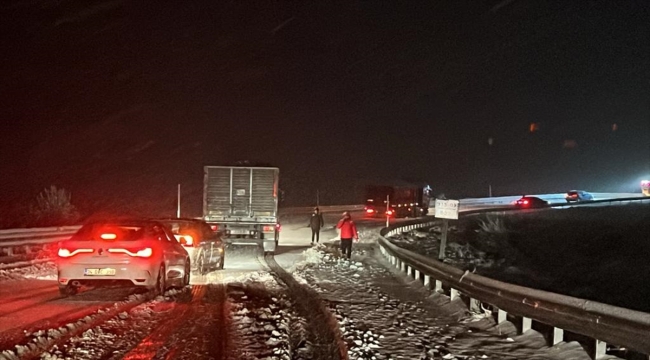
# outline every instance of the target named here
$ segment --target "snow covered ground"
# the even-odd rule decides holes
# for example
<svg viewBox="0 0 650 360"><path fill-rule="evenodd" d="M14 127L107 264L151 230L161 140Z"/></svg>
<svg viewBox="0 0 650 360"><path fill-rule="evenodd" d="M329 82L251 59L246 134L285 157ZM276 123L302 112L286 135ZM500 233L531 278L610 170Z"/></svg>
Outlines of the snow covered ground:
<svg viewBox="0 0 650 360"><path fill-rule="evenodd" d="M650 205L628 205L621 206L581 207L565 209L552 209L535 212L528 211L498 215L469 216L453 222L448 238L445 263L501 281L646 312L650 312L650 306L646 299L650 296L650 288L638 285L650 282L650 274L646 255L650 249L646 238L650 227ZM437 259L441 235L439 226L428 229L420 229L396 235L389 238L391 242L401 247Z"/></svg>
<svg viewBox="0 0 650 360"><path fill-rule="evenodd" d="M97 301L110 293L94 292L56 301L84 313L74 321L31 329L14 340L16 346L0 348L0 359L14 359L20 353L41 353L43 359L131 359L154 358L179 359L312 359L321 347L311 335L316 330L293 292L270 272L268 264L251 249L240 249L227 254L225 269L202 276L194 275L189 288L168 291L164 297L149 298L146 294L115 294L112 302ZM552 348L545 347L543 337L533 331L517 337L513 326L508 324L497 327L488 314L473 314L460 302L450 302L443 296L426 291L418 284L395 272L376 254L373 244L384 221L357 219L362 241L355 244L352 262L337 257L335 232L321 238L321 245L310 247L310 230L299 225L303 218L295 218L292 229L283 233L285 241L274 259L300 283L319 296L338 322L339 333L351 359L588 359L587 355L576 342ZM54 264L46 263L0 273L0 280L6 289L32 288L49 296L57 295ZM44 298L38 305L46 310L52 302ZM25 312L37 305L26 304ZM338 213L325 223L338 219ZM314 302L314 311L322 306ZM11 306L22 306L15 301ZM0 331L0 340L6 334Z"/></svg>
<svg viewBox="0 0 650 360"><path fill-rule="evenodd" d="M294 275L320 294L327 302L339 321L341 331L349 348L350 359L555 359L589 359L582 348L575 342L552 348L546 347L543 336L535 332L518 335L511 324L496 326L491 317L484 313L470 313L461 301L449 302L444 296L427 292L416 282L412 282L388 269L386 263L376 255L372 248L359 246L354 252L352 261L341 259L324 247L319 250L320 258L311 250L310 261L297 267Z"/></svg>

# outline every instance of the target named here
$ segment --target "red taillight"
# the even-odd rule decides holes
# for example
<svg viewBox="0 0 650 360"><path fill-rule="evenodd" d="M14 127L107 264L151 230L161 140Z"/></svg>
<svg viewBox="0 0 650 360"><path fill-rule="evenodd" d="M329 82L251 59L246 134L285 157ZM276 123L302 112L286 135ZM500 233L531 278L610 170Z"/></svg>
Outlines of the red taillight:
<svg viewBox="0 0 650 360"><path fill-rule="evenodd" d="M279 223L278 222L275 226L278 232L281 230L281 224Z"/></svg>
<svg viewBox="0 0 650 360"><path fill-rule="evenodd" d="M210 226L212 231L214 232L218 231L218 225L212 225Z"/></svg>
<svg viewBox="0 0 650 360"><path fill-rule="evenodd" d="M70 251L69 249L63 248L59 248L57 255L60 257L64 258L71 257L80 253L91 253L95 250L91 249L77 249Z"/></svg>
<svg viewBox="0 0 650 360"><path fill-rule="evenodd" d="M104 233L100 235L100 238L104 240L115 240L117 237L117 235L113 233Z"/></svg>
<svg viewBox="0 0 650 360"><path fill-rule="evenodd" d="M528 200L524 200L523 203L525 205L526 205L530 202Z"/></svg>
<svg viewBox="0 0 650 360"><path fill-rule="evenodd" d="M366 212L369 213L373 213L374 211L374 209L371 209L370 208L366 209Z"/></svg>
<svg viewBox="0 0 650 360"><path fill-rule="evenodd" d="M389 210L385 213L388 213L386 214L390 216L393 215L393 211L391 210Z"/></svg>
<svg viewBox="0 0 650 360"><path fill-rule="evenodd" d="M268 225L263 227L263 232L274 232L276 228L276 226Z"/></svg>
<svg viewBox="0 0 650 360"><path fill-rule="evenodd" d="M135 257L142 257L147 258L152 256L153 252L152 248L146 248L138 250L135 253L128 249L118 248L116 249L108 249L108 252L113 253L122 253Z"/></svg>

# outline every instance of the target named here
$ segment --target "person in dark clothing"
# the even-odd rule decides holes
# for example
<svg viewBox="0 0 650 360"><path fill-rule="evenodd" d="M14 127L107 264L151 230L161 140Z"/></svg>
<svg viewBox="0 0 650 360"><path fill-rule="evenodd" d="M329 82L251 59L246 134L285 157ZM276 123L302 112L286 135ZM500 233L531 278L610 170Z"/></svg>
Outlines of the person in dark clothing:
<svg viewBox="0 0 650 360"><path fill-rule="evenodd" d="M339 221L336 228L340 229L341 247L342 254L349 259L351 258L352 241L354 239L358 241L358 233L355 225L351 218L350 214L347 211L343 213L343 217Z"/></svg>
<svg viewBox="0 0 650 360"><path fill-rule="evenodd" d="M320 229L324 226L324 222L322 214L319 211L318 207L316 207L310 218L310 222L308 226L311 228L312 232L311 244L313 245L314 243L314 238L318 244L319 240L319 235Z"/></svg>

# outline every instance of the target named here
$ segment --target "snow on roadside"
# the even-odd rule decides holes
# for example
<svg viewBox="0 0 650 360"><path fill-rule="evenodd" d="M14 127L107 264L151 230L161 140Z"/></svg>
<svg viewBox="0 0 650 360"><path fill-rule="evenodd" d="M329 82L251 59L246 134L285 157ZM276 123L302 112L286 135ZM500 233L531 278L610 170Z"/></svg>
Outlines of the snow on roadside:
<svg viewBox="0 0 650 360"><path fill-rule="evenodd" d="M56 280L57 276L57 272L56 263L48 261L27 266L0 270L0 281L30 279L52 280Z"/></svg>
<svg viewBox="0 0 650 360"><path fill-rule="evenodd" d="M319 264L306 267L295 274L301 277L328 302L338 321L341 332L348 346L350 359L511 359L538 356L549 359L557 358L534 341L514 339L500 333L491 318L478 314L471 314L459 302L441 305L440 298L431 298L429 294L415 289L388 270L382 262L364 250L355 250L351 262L326 253Z"/></svg>

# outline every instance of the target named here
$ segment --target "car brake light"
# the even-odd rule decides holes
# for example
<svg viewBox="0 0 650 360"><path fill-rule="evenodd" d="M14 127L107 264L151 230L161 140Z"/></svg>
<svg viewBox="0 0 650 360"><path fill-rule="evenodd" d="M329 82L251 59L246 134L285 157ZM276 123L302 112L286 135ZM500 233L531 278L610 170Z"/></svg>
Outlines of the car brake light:
<svg viewBox="0 0 650 360"><path fill-rule="evenodd" d="M523 203L523 204L527 204L530 202L528 200L524 200Z"/></svg>
<svg viewBox="0 0 650 360"><path fill-rule="evenodd" d="M271 225L267 225L263 227L263 232L274 232L276 227Z"/></svg>
<svg viewBox="0 0 650 360"><path fill-rule="evenodd" d="M104 240L115 240L117 237L117 235L113 233L104 233L100 235L100 238Z"/></svg>
<svg viewBox="0 0 650 360"><path fill-rule="evenodd" d="M108 249L108 252L113 253L124 253L130 256L137 257L150 257L154 254L152 248L146 248L139 250L138 251L134 253L127 249L116 248L118 249Z"/></svg>
<svg viewBox="0 0 650 360"><path fill-rule="evenodd" d="M389 216L393 214L393 211L392 210L388 210L386 213L388 214L386 215L390 215Z"/></svg>
<svg viewBox="0 0 650 360"><path fill-rule="evenodd" d="M367 211L365 212L369 213L373 213L374 211L374 210L369 208L365 210Z"/></svg>
<svg viewBox="0 0 650 360"><path fill-rule="evenodd" d="M212 225L210 226L212 231L214 232L218 231L218 225Z"/></svg>
<svg viewBox="0 0 650 360"><path fill-rule="evenodd" d="M79 253L91 253L95 250L91 249L78 249L71 251L67 249L63 248L59 248L58 253L57 253L59 257L68 258L66 257L71 257Z"/></svg>

